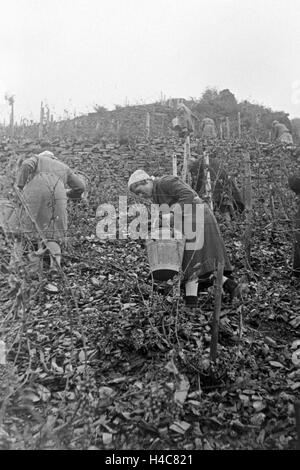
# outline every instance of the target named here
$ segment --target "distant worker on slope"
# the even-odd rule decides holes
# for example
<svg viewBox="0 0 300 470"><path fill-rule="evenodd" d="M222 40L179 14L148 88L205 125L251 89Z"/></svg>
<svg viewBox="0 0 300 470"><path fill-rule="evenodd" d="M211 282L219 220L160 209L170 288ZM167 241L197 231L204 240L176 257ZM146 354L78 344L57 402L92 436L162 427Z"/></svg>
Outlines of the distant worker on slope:
<svg viewBox="0 0 300 470"><path fill-rule="evenodd" d="M202 133L202 137L207 138L216 138L217 136L217 134L215 124L213 119L207 117L202 120L201 129Z"/></svg>
<svg viewBox="0 0 300 470"><path fill-rule="evenodd" d="M291 134L287 127L284 124L280 123L276 120L272 122L272 140L281 142L293 144L293 139Z"/></svg>
<svg viewBox="0 0 300 470"><path fill-rule="evenodd" d="M176 117L172 121L173 128L179 133L179 137L185 137L195 132L195 122L198 121L198 117L194 114L192 112L184 103L179 103L177 107Z"/></svg>
<svg viewBox="0 0 300 470"><path fill-rule="evenodd" d="M211 158L207 170L209 171L210 175L212 190L212 196L215 209L219 209L224 216L225 219L229 222L234 218L236 213L241 213L245 210L244 202L234 178L230 175L228 173L224 167L224 162L218 158ZM205 165L203 156L199 156L198 158L192 157L187 164L192 177L192 187L196 192L202 199L206 191Z"/></svg>

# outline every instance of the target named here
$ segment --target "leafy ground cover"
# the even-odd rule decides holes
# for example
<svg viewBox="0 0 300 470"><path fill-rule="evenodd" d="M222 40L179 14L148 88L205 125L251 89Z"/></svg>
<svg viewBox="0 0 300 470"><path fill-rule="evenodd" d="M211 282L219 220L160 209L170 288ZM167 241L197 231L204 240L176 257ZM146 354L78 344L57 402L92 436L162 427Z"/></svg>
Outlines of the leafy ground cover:
<svg viewBox="0 0 300 470"><path fill-rule="evenodd" d="M8 348L8 363L1 366L1 390L0 439L2 448L21 449L294 449L297 438L293 403L300 397L300 305L299 286L291 279L292 221L297 202L287 186L287 176L299 163L292 149L272 145L260 146L254 142L220 141L207 147L210 154L223 158L225 166L243 188L243 152L248 150L251 160L253 205L250 265L245 258L245 217L239 214L228 227L220 214L216 213L237 277L247 283L248 289L241 300L223 299L217 360L213 365L209 359L212 314L214 306L214 293L210 290L200 293L201 307L192 312L185 309L181 298L175 297L171 285L157 286L152 283L145 250L139 240L99 240L96 236L96 208L105 201L117 204L119 195L128 196L128 205L138 202L125 191L130 172L140 167L157 176L171 172L171 156L175 148L180 162L183 151L181 141L163 137L129 146L109 145L105 148L92 142L69 138L54 141L50 148L60 158L87 175L89 180L88 200L69 204L69 242L64 251L63 271L57 275L50 274L46 265L27 258L9 267L10 241L2 235L0 283L1 335ZM25 150L21 142L18 149L2 151L2 194L12 196L13 169L17 156ZM197 156L198 144L192 145L192 155Z"/></svg>

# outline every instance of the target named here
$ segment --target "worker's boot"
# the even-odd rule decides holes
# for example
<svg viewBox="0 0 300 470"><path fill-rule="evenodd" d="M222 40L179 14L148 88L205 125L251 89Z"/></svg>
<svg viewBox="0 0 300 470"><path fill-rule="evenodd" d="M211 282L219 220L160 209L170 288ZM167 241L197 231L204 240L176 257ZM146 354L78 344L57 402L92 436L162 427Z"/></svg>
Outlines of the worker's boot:
<svg viewBox="0 0 300 470"><path fill-rule="evenodd" d="M185 299L185 306L192 309L197 307L198 301L198 297L196 296L186 296Z"/></svg>
<svg viewBox="0 0 300 470"><path fill-rule="evenodd" d="M185 306L192 309L197 307L198 299L197 295L198 289L198 280L199 279L191 281L187 281L185 285Z"/></svg>
<svg viewBox="0 0 300 470"><path fill-rule="evenodd" d="M53 241L49 241L45 244L50 253L50 271L58 271L58 270L61 266L61 249L58 243L57 243Z"/></svg>
<svg viewBox="0 0 300 470"><path fill-rule="evenodd" d="M229 294L230 298L230 302L231 301L235 298L237 298L241 297L241 287L237 282L232 279L223 277L223 285L222 287L225 293Z"/></svg>

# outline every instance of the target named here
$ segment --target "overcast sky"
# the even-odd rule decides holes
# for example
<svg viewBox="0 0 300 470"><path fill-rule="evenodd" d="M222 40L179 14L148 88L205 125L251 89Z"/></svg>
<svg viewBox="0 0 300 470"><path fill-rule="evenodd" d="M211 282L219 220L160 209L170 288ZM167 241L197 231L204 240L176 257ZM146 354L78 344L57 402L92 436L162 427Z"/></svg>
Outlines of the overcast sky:
<svg viewBox="0 0 300 470"><path fill-rule="evenodd" d="M38 120L40 101L47 102L55 116L62 116L64 109L77 114L93 111L93 105L98 104L112 109L117 104L144 102L152 102L158 100L162 91L167 97L199 98L206 87L229 88L239 100L247 99L290 113L290 117L300 117L300 0L8 0L0 0L0 120L8 117L8 106L4 99L5 92L15 95L15 108L16 118L25 117Z"/></svg>

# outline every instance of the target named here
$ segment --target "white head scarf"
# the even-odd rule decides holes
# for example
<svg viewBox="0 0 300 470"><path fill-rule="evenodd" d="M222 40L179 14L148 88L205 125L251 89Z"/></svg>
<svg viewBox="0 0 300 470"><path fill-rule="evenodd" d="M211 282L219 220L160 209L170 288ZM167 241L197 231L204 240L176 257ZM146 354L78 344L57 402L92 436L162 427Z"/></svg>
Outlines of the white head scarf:
<svg viewBox="0 0 300 470"><path fill-rule="evenodd" d="M135 183L150 179L154 179L154 177L149 176L144 170L138 169L140 170L136 170L130 177L128 183L128 188L130 191L131 186Z"/></svg>
<svg viewBox="0 0 300 470"><path fill-rule="evenodd" d="M41 153L36 156L41 157L43 156L48 157L54 159L58 160L57 159L57 157L55 157L53 153L49 151L45 151Z"/></svg>

